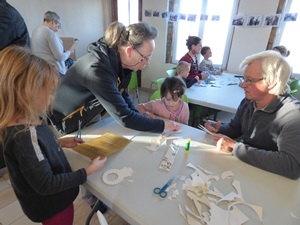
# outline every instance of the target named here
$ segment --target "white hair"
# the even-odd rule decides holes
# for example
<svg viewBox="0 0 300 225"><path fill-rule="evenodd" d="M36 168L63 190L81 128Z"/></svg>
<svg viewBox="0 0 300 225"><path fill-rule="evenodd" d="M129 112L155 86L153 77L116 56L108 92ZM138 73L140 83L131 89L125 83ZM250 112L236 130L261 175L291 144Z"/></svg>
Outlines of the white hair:
<svg viewBox="0 0 300 225"><path fill-rule="evenodd" d="M245 58L240 65L240 69L244 71L248 65L256 61L260 61L261 62L263 81L268 85L275 85L269 92L270 94L279 95L285 94L289 89L288 82L291 72L291 68L285 58L278 52L272 50L268 50L262 52L251 55Z"/></svg>

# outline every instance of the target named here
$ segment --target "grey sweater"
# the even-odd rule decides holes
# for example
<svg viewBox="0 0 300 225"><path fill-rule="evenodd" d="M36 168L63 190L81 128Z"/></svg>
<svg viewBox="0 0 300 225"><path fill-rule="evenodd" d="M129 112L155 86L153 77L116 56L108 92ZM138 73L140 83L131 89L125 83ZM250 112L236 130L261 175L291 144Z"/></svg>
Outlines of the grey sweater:
<svg viewBox="0 0 300 225"><path fill-rule="evenodd" d="M235 147L232 152L236 157L245 162L261 169L287 177L293 179L298 179L300 175L300 147L299 143L300 137L300 102L288 94L281 96L279 96L263 110L254 110L253 103L246 99L242 100L242 101L233 120L228 125L221 125L219 132L234 139L239 138L243 139Z"/></svg>

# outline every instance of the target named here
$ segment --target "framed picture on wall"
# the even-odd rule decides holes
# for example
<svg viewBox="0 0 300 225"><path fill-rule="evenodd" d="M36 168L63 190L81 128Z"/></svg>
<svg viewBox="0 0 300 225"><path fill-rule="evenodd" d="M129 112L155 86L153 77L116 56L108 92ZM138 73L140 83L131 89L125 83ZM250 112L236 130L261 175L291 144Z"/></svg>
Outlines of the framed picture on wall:
<svg viewBox="0 0 300 225"><path fill-rule="evenodd" d="M232 25L235 26L244 26L245 21L246 17L247 16L239 15L235 15L232 21Z"/></svg>
<svg viewBox="0 0 300 225"><path fill-rule="evenodd" d="M297 14L299 13L286 13L284 17L284 20L285 22L290 21L296 21L297 19Z"/></svg>
<svg viewBox="0 0 300 225"><path fill-rule="evenodd" d="M248 15L246 20L246 24L244 24L248 27L259 27L261 25L262 17L261 15Z"/></svg>
<svg viewBox="0 0 300 225"><path fill-rule="evenodd" d="M280 21L281 14L274 14L270 15L265 15L263 23L263 26L268 27L275 27L279 25L279 21Z"/></svg>

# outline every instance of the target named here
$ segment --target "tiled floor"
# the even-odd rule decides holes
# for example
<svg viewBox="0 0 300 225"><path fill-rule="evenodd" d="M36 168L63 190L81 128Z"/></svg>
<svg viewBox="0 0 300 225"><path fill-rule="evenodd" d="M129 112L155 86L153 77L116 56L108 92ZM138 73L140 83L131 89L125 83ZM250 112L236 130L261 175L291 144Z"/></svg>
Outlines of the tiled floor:
<svg viewBox="0 0 300 225"><path fill-rule="evenodd" d="M29 220L24 214L21 208L19 203L16 198L10 183L9 178L6 172L5 175L0 178L0 225L36 225L42 223L34 223ZM85 222L91 210L90 206L82 200L81 195L79 195L74 203L75 212L74 221L74 225L81 225L85 224ZM104 215L109 225L130 225L120 217L112 210L108 210ZM90 225L99 225L99 222L95 214L90 223Z"/></svg>

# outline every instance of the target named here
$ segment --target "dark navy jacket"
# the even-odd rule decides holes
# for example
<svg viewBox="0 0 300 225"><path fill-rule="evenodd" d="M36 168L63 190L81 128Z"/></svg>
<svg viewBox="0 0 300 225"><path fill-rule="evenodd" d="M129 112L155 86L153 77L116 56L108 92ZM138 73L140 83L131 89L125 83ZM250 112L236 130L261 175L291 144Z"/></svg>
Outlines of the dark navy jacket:
<svg viewBox="0 0 300 225"><path fill-rule="evenodd" d="M78 59L74 65L68 70L66 74L61 80L55 101L53 114L50 118L53 124L63 133L70 133L77 129L78 119L83 120L83 127L95 114L100 113L105 109L117 122L125 127L136 130L157 133L162 133L164 129L164 121L159 119L152 119L140 114L134 105L127 92L127 88L131 78L132 71L127 69L122 68L118 53L115 49L110 49L101 39L96 42L89 45L87 54ZM90 110L89 108L83 111L83 118L80 118L78 113L71 118L62 123L62 119L83 105L88 105L93 99L97 100L99 104Z"/></svg>

